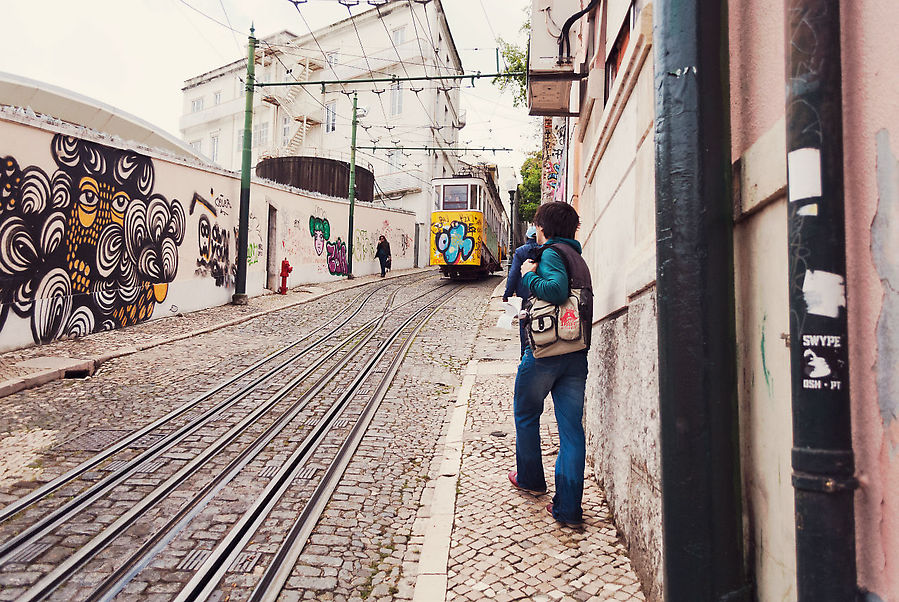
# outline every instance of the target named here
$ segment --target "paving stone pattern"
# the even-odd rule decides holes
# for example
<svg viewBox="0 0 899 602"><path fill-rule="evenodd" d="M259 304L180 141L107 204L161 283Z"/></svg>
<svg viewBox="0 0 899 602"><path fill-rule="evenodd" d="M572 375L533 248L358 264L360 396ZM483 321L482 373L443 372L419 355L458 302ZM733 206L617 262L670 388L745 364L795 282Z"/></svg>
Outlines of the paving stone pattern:
<svg viewBox="0 0 899 602"><path fill-rule="evenodd" d="M440 468L445 433L464 373L472 358L480 360L467 417L461 477L457 486L456 513L447 568L447 599L644 600L597 484L588 480L585 498L586 529L579 531L557 525L543 510L550 497L535 498L510 488L505 475L514 462L514 431L511 420L511 395L517 352L517 333L495 327L501 306L494 296L500 277L467 284L422 329L283 590L280 600L412 600L424 538L420 517L427 514ZM13 501L93 455L90 442L79 441L87 432L110 439L145 425L316 326L308 316L329 315L350 303L360 292L343 281L292 295L252 299L249 308L226 307L152 322L137 327L0 355L0 380L15 378L15 368L28 359L44 357L96 358L113 351L141 349L139 353L105 361L93 378L62 380L0 398L0 449L6 459L0 466L0 506ZM278 456L254 466L252 479L242 478L220 493L191 527L191 537L176 537L169 548L127 586L118 599L170 600L239 515ZM9 600L110 522L162 477L188 460L176 451L165 454L166 465L130 477L131 489L101 500L48 545L23 550L24 562L0 570L0 600ZM256 538L226 577L215 599L245 600L284 534L271 530ZM114 565L116 559L152 532L167 512L164 506L144 520L89 565L91 569L56 592L52 599L82 598ZM558 439L549 413L543 429L548 481ZM163 344L167 339L262 313L266 315L196 337ZM79 485L66 486L55 497L62 501L111 469L100 466ZM274 517L286 530L297 510L286 505ZM195 451L210 441L199 437L184 444ZM172 509L190 494L185 490L166 502ZM28 522L36 510L27 508L17 520ZM298 489L312 488L312 481L296 479ZM0 525L0 540L10 535L10 525ZM414 275L436 283L435 272ZM303 425L298 425L292 443L301 440ZM294 304L294 310L270 311Z"/></svg>
<svg viewBox="0 0 899 602"><path fill-rule="evenodd" d="M469 406L448 568L447 600L644 600L638 581L614 526L601 490L591 478L586 481L584 499L584 529L575 529L558 524L544 509L552 497L553 469L558 447L558 434L549 398L541 422L541 440L549 494L534 496L511 487L506 475L514 466L514 426L511 407L516 365L514 361L497 362L509 358L508 347L517 355L517 330L504 332L494 326L502 308L495 298L490 310L485 314L480 340L497 342L477 347L481 358ZM502 347L506 353L496 353Z"/></svg>

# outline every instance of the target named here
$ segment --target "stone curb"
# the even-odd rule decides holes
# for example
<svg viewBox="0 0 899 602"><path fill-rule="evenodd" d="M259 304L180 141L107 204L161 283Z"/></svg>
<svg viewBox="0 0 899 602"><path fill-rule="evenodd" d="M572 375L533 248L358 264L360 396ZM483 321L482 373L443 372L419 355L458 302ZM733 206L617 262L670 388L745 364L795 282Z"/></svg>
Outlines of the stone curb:
<svg viewBox="0 0 899 602"><path fill-rule="evenodd" d="M259 311L185 333L158 339L134 346L126 346L106 353L80 360L73 360L73 363L62 368L43 370L0 382L0 398L4 397L23 390L36 387L65 378L67 374L74 373L91 375L104 363L110 360L144 351L156 347L208 333L212 331L236 325L279 311L317 300L336 292L360 287L369 284L371 280L360 280L341 287L318 293L306 298L291 302L285 305ZM432 270L431 266L421 268L412 268L401 273L386 275L385 280ZM295 288L305 286L296 284ZM350 280L343 280L345 284Z"/></svg>
<svg viewBox="0 0 899 602"><path fill-rule="evenodd" d="M462 465L463 437L471 393L477 377L479 359L474 359L468 364L449 420L443 434L444 443L438 477L429 484L430 494L430 503L420 509L416 522L418 532L424 531L413 597L413 602L433 602L445 600L447 588L447 567L455 514L456 489Z"/></svg>

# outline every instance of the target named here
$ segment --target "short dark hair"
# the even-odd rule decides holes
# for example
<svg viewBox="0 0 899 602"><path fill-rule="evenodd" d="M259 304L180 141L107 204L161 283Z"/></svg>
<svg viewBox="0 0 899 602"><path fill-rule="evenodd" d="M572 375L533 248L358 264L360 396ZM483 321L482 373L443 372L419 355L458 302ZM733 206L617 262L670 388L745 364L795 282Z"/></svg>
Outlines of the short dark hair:
<svg viewBox="0 0 899 602"><path fill-rule="evenodd" d="M534 217L534 225L542 227L544 235L547 239L557 237L573 239L580 223L579 217L576 210L570 204L560 201L554 201L540 205Z"/></svg>

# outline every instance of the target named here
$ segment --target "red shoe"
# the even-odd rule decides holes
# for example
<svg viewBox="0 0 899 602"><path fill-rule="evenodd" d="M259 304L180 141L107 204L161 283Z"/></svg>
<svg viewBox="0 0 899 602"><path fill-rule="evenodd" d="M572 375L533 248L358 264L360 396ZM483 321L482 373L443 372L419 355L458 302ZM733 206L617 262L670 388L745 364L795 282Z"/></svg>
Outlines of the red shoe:
<svg viewBox="0 0 899 602"><path fill-rule="evenodd" d="M562 524L568 527L575 528L582 528L584 525L583 520L575 522L571 521L564 520L557 518L553 515L553 504L551 503L546 506L546 510L553 519Z"/></svg>
<svg viewBox="0 0 899 602"><path fill-rule="evenodd" d="M540 490L534 490L523 487L518 484L517 477L517 472L511 471L508 474L508 478L514 487L520 490L525 491L532 494L537 496L545 494L547 491L546 489Z"/></svg>

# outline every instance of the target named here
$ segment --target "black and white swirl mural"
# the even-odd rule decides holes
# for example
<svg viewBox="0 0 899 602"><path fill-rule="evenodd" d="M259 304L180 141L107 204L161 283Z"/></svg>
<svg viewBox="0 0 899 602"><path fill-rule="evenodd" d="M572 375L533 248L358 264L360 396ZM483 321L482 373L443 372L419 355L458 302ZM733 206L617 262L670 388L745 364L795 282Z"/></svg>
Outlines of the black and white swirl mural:
<svg viewBox="0 0 899 602"><path fill-rule="evenodd" d="M116 149L68 136L55 135L50 150L57 167L50 176L38 166L21 167L12 155L0 160L0 329L5 325L11 313L29 321L34 342L41 343L68 336L80 336L100 330L131 325L150 318L157 303L163 302L178 270L178 248L184 240L185 213L181 203L154 192L155 171L151 159L133 152Z"/></svg>

